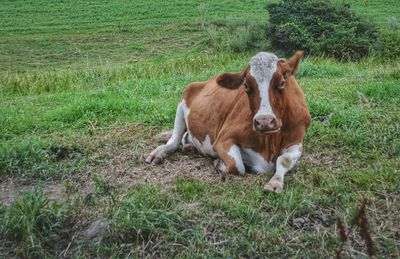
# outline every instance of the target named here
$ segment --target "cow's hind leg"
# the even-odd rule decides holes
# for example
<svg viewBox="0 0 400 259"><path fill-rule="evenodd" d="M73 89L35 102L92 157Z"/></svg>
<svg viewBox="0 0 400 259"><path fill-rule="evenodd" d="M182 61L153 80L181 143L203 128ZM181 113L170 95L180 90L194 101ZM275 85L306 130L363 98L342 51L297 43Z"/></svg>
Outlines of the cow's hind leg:
<svg viewBox="0 0 400 259"><path fill-rule="evenodd" d="M219 158L214 161L214 165L220 172L225 173L238 173L242 175L245 174L245 167L242 158L240 148L236 145L230 142L223 143L215 143L214 148L217 153Z"/></svg>
<svg viewBox="0 0 400 259"><path fill-rule="evenodd" d="M159 146L149 154L145 161L148 163L152 163L156 164L162 161L166 157L177 150L184 134L186 130L185 115L186 104L183 99L178 105L175 118L174 127L171 137L165 145L161 145Z"/></svg>

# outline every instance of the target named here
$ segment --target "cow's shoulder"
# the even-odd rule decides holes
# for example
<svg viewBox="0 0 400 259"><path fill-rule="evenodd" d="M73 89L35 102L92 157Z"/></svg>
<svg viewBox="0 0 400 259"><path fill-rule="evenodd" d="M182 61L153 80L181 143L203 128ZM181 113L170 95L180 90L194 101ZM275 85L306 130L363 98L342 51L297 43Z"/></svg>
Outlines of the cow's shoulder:
<svg viewBox="0 0 400 259"><path fill-rule="evenodd" d="M192 82L194 83L190 83L186 88L184 92L183 97L185 101L187 106L190 107L192 102L206 86L207 82Z"/></svg>

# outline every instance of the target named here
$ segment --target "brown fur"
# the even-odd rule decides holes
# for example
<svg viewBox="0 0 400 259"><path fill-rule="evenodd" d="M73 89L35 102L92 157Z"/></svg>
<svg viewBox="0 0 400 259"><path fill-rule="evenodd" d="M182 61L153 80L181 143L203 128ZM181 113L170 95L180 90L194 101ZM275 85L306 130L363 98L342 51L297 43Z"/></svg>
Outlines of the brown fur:
<svg viewBox="0 0 400 259"><path fill-rule="evenodd" d="M227 153L232 144L251 149L261 154L265 160L275 162L282 150L292 145L302 143L305 134L311 122L311 118L306 104L303 92L297 83L295 77L302 53L298 52L287 62L279 61L277 70L272 78L269 90L271 105L278 118L278 124L282 127L278 133L265 135L253 129L253 117L260 104L260 98L256 81L246 70L238 73L225 73L212 78L205 82L193 83L189 85L184 94L184 99L190 111L188 119L188 129L191 135L200 141L204 141L206 134L210 136L211 142L220 159L227 165L229 172L235 172L236 168L233 159Z"/></svg>

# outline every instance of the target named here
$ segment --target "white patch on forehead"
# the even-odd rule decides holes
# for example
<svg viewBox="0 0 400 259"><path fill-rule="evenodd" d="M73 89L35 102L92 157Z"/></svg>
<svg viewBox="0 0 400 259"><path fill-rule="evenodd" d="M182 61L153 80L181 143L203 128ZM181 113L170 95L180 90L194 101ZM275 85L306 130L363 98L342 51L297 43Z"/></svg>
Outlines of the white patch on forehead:
<svg viewBox="0 0 400 259"><path fill-rule="evenodd" d="M278 57L271 53L265 52L261 52L256 55L252 57L249 63L250 67L250 75L254 77L257 82L259 89L261 101L259 110L255 115L271 115L275 116L272 109L269 98L269 90L270 82L273 76L277 69Z"/></svg>
<svg viewBox="0 0 400 259"><path fill-rule="evenodd" d="M251 71L251 75L258 81L270 81L274 72L275 72L277 67L278 57L275 55L271 53L265 52L261 52L256 55L252 57L249 63Z"/></svg>

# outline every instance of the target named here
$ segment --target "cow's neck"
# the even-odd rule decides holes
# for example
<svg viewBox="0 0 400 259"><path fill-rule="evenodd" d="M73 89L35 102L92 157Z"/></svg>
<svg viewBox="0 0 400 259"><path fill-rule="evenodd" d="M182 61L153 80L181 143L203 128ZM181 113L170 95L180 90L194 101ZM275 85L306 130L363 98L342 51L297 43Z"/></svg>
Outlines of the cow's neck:
<svg viewBox="0 0 400 259"><path fill-rule="evenodd" d="M282 121L282 126L281 133L284 140L282 144L282 148L286 148L291 145L297 144L302 141L303 133L304 122L302 120L301 111L302 113L301 107L302 108L294 94L296 85L290 85L287 90L284 94L285 107L285 111L283 112Z"/></svg>

